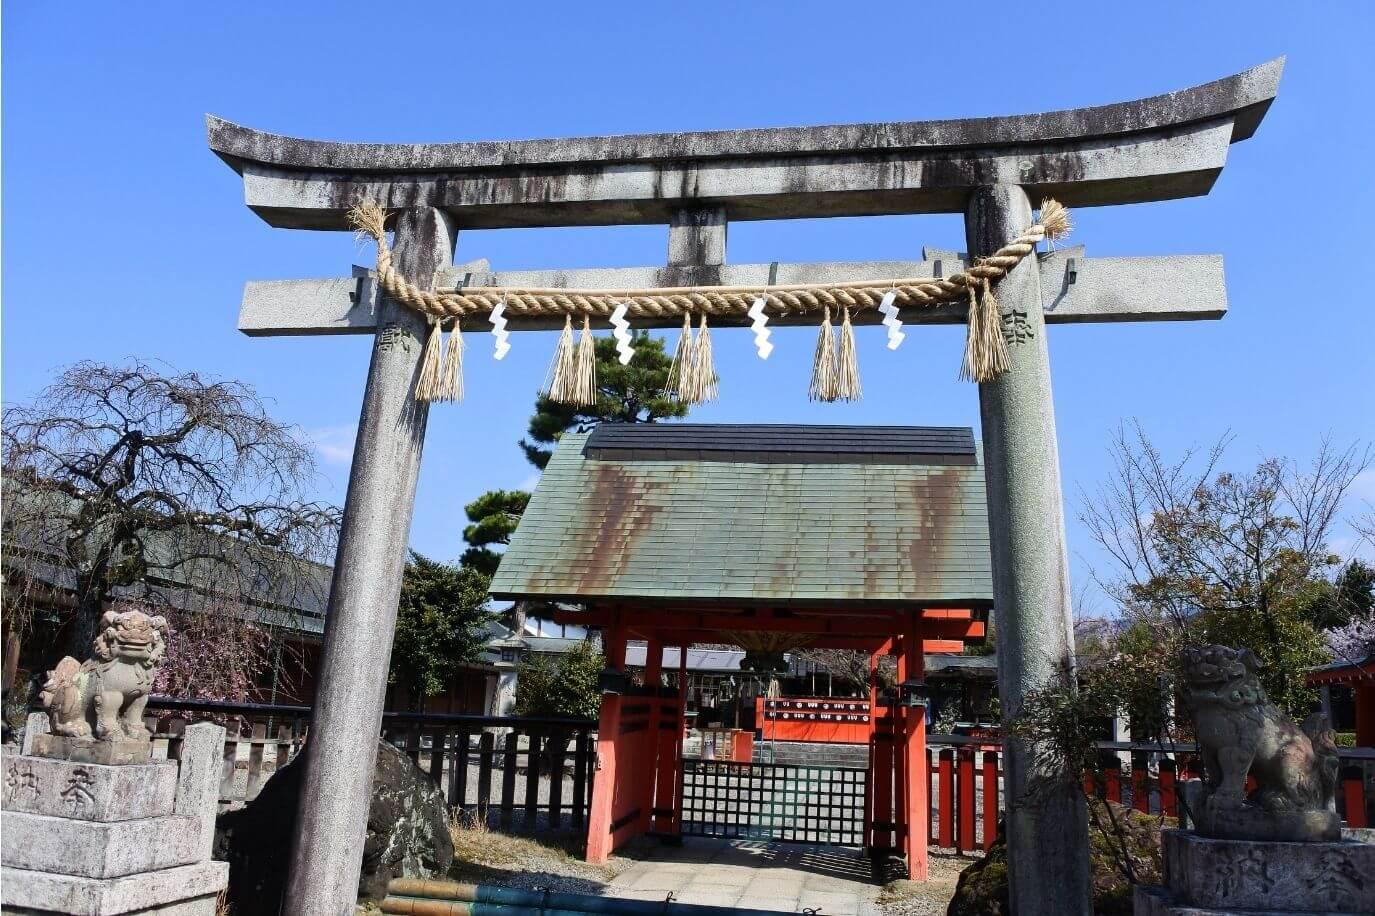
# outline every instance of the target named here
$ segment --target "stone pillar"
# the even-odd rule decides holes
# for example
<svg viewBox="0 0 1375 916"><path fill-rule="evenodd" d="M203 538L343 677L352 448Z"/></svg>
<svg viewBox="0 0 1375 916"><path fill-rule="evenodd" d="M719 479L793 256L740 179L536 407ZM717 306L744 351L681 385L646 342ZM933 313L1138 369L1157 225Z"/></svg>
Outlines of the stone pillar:
<svg viewBox="0 0 1375 916"><path fill-rule="evenodd" d="M1004 720L1017 716L1024 694L1052 681L1064 664L1073 665L1073 645L1062 498L1047 346L1037 263L1035 257L1024 259L996 286L1010 352L1010 371L998 380L979 386L998 642L998 683ZM1077 774L1050 772L1036 767L1032 749L1010 739L1006 746L1007 823L1011 908L1019 916L1070 916L1091 913L1086 812ZM1033 223L1030 203L1021 187L999 185L980 189L971 195L966 213L966 234L970 256L990 253Z"/></svg>
<svg viewBox="0 0 1375 916"><path fill-rule="evenodd" d="M326 622L314 711L305 751L306 765L284 912L306 916L343 916L354 913L391 647L428 411L413 395L428 327L424 317L385 298L379 308L378 325L358 430ZM395 257L398 270L424 288L432 287L434 271L451 265L456 233L451 219L437 208L403 210L395 226Z"/></svg>

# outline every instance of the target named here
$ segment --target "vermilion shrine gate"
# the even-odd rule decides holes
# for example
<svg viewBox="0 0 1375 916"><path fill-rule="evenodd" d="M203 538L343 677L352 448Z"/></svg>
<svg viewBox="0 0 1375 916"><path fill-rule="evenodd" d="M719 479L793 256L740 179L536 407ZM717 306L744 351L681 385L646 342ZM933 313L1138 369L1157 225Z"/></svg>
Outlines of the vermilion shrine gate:
<svg viewBox="0 0 1375 916"><path fill-rule="evenodd" d="M726 642L764 651L801 647L856 649L869 655L872 669L885 654L897 656L899 696L882 706L872 684L862 741L871 747L867 772L776 793L766 783L791 776L787 767L716 767L732 791L710 793L717 812L696 811L699 820L715 815L725 828L748 820L760 804L788 806L789 836L811 840L835 839L907 857L910 877L925 879L928 817L923 653L984 635L984 615L992 600L984 481L971 430L917 427L670 425L602 425L589 434L565 434L539 483L492 585L496 597L572 602L586 609L560 615L559 621L601 629L608 668L599 731L599 762L588 828L587 858L596 862L637 834L679 835L683 828L685 670L676 689L659 687L663 647ZM644 685L632 687L625 669L626 639L647 640Z"/></svg>
<svg viewBox="0 0 1375 916"><path fill-rule="evenodd" d="M530 141L420 145L331 143L278 137L210 118L209 146L242 176L246 204L274 227L347 231L351 207L377 203L394 217L394 271L420 290L499 286L561 289L753 286L948 277L980 268L954 252L909 262L727 265L725 231L730 220L963 212L970 255L993 253L1033 225L1032 204L1050 196L1073 208L1206 195L1225 164L1230 144L1250 138L1276 95L1282 60L1192 89L1116 105L1003 118ZM258 335L364 333L375 337L336 562L286 912L337 916L353 909L386 676L385 658L390 648L429 404L416 401L428 319L380 290L366 270L348 279L249 283L240 318L241 331ZM1015 715L1025 691L1046 682L1073 657L1063 516L1045 326L1058 323L1218 318L1227 306L1218 257L1087 258L1076 248L1054 254L1015 260L995 285L1007 361L1005 371L979 385L993 588L999 631L999 689L1004 715ZM1045 769L1030 748L1012 740L1006 759L1011 904L1018 914L1088 913L1087 833L1077 776ZM459 229L656 223L669 226L668 259L664 267L581 271L495 272L483 261L453 265ZM963 302L900 309L906 323L974 321ZM556 317L509 318L509 331L558 327L576 308ZM775 324L818 322L815 308L768 313ZM682 311L633 321L637 328L679 324ZM913 616L900 636L909 647L919 644L921 620ZM879 323L877 308L855 308L855 325ZM718 325L749 325L742 313L712 317ZM467 316L463 331L487 330L483 316ZM1000 329L980 310L995 343Z"/></svg>

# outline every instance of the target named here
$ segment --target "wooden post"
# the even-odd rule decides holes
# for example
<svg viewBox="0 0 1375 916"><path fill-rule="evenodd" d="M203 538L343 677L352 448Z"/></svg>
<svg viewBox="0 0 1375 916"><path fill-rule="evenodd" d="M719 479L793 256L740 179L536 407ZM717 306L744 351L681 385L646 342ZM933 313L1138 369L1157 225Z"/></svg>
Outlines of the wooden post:
<svg viewBox="0 0 1375 916"><path fill-rule="evenodd" d="M972 850L975 845L975 751L967 746L957 750L957 804L956 849L962 852Z"/></svg>
<svg viewBox="0 0 1375 916"><path fill-rule="evenodd" d="M998 753L994 751L984 751L982 780L983 788L983 839L982 846L985 851L991 848L996 839L999 808L998 765Z"/></svg>
<svg viewBox="0 0 1375 916"><path fill-rule="evenodd" d="M352 911L356 901L387 674L429 406L413 399L427 325L421 314L385 299L380 310L355 447L327 613L316 694L304 770L284 912L305 916L333 916ZM439 208L422 207L401 211L395 225L395 265L403 275L424 288L431 288L435 271L451 266L456 236L453 219Z"/></svg>
<svg viewBox="0 0 1375 916"><path fill-rule="evenodd" d="M873 850L878 848L876 821L886 821L888 816L878 811L879 784L880 776L877 768L879 757L877 748L878 740L877 692L878 652L870 653L868 669L869 675L869 691L868 754L866 776L867 799L864 818L864 844L868 849Z"/></svg>
<svg viewBox="0 0 1375 916"><path fill-rule="evenodd" d="M906 800L910 790L911 772L906 736L908 723L902 709L900 691L893 699L891 708L895 781L893 793L894 821L894 833L897 855L907 858L910 867L908 818L909 812ZM908 672L908 659L905 651L906 635L900 634L893 642L893 651L896 656L896 678L899 685L906 679ZM925 771L918 763L916 769Z"/></svg>
<svg viewBox="0 0 1375 916"><path fill-rule="evenodd" d="M942 848L951 848L955 847L954 830L954 751L950 748L943 748L938 754L938 834L937 845Z"/></svg>
<svg viewBox="0 0 1375 916"><path fill-rule="evenodd" d="M926 881L928 876L928 831L929 803L926 767L926 707L924 703L916 706L903 706L905 756L907 769L904 792L908 841L908 879ZM903 656L906 660L905 671L900 680L924 681L924 661L918 612L908 612L903 643Z"/></svg>
<svg viewBox="0 0 1375 916"><path fill-rule="evenodd" d="M1375 684L1367 683L1355 683L1353 687L1353 699L1355 707L1355 739L1357 747L1375 747Z"/></svg>
<svg viewBox="0 0 1375 916"><path fill-rule="evenodd" d="M649 703L648 732L641 744L642 756L635 766L639 789L640 808L639 831L643 833L652 830L658 770L659 727L662 720L661 711L661 699L658 694L661 679L663 646L662 638L656 636L647 640L644 682L646 689L654 691L647 698Z"/></svg>
<svg viewBox="0 0 1375 916"><path fill-rule="evenodd" d="M619 777L617 747L623 696L609 693L602 696L598 733L598 771L594 781L588 827L586 861L598 864L605 863L612 851L611 827L613 819L613 806ZM625 666L626 634L624 625L618 620L605 631L604 650L607 668L624 671Z"/></svg>
<svg viewBox="0 0 1375 916"><path fill-rule="evenodd" d="M1009 354L1009 371L998 379L979 385L994 593L998 627L998 682L1004 722L1018 716L1024 692L1050 684L1073 668L1074 658L1061 486L1048 353L1037 258L1029 256L1009 271L996 287ZM1088 916L1091 912L1087 816L1077 774L1060 773L1046 764L1047 757L1010 734L1004 739L1010 904L1017 916ZM1022 187L994 184L971 193L966 212L967 245L971 258L988 254L1033 223L1031 205Z"/></svg>

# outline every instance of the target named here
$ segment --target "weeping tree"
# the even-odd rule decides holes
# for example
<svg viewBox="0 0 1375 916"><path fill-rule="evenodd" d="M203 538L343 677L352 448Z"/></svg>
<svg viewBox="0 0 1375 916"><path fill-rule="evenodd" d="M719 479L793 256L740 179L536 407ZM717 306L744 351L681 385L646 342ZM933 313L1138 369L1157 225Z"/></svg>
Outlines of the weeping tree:
<svg viewBox="0 0 1375 916"><path fill-rule="evenodd" d="M67 652L81 659L87 654L105 603L121 599L210 613L225 603L255 606L274 615L273 622L289 624L295 608L321 605L328 585L317 564L331 559L340 516L336 508L305 498L315 473L311 451L292 428L272 420L253 388L241 382L213 380L135 361L119 366L84 361L68 368L31 402L6 409L3 416L4 517L3 522L7 596L19 630L55 581L71 594L65 621Z"/></svg>

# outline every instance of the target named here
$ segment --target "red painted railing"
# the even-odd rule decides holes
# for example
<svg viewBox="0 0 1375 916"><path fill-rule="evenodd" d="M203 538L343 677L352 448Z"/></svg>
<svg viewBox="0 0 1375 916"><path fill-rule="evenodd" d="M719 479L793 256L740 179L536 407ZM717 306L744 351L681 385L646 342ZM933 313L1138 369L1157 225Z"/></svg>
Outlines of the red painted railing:
<svg viewBox="0 0 1375 916"><path fill-rule="evenodd" d="M929 734L927 769L930 796L934 801L930 836L933 846L960 851L989 847L996 836L997 825L1005 799L1001 750L988 750L991 739ZM1103 742L1099 746L1104 755L1101 779L1085 773L1085 791L1148 814L1180 817L1182 806L1180 782L1200 775L1196 756L1191 745L1166 754L1158 748L1119 742ZM1375 807L1375 748L1342 748L1336 804L1346 827L1370 827Z"/></svg>

